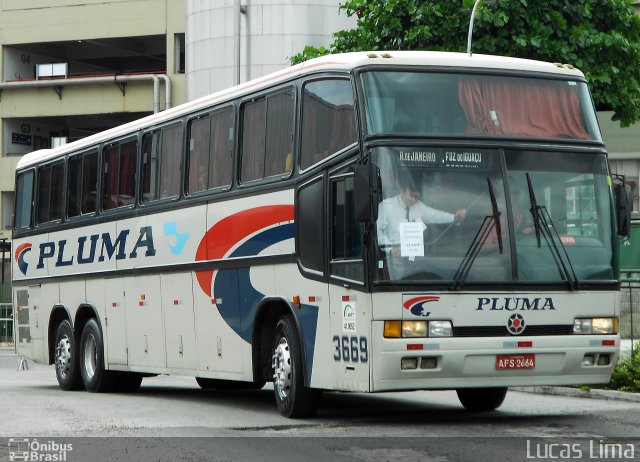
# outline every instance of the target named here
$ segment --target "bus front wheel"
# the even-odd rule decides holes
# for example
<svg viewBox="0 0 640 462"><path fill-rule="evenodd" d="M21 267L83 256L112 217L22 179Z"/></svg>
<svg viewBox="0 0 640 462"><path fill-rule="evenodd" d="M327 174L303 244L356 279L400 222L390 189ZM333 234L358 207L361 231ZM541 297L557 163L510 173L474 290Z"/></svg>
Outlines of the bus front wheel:
<svg viewBox="0 0 640 462"><path fill-rule="evenodd" d="M466 410L474 412L483 412L492 411L501 406L506 396L508 388L504 387L500 387L498 388L474 388L458 389L456 390L459 400Z"/></svg>
<svg viewBox="0 0 640 462"><path fill-rule="evenodd" d="M56 372L56 377L60 388L66 391L81 389L83 384L80 371L80 367L78 355L78 348L76 344L76 338L72 326L68 320L62 320L57 328L55 342L55 357L54 357Z"/></svg>
<svg viewBox="0 0 640 462"><path fill-rule="evenodd" d="M304 386L303 366L301 344L294 320L290 314L279 319L276 325L272 351L272 360L274 392L276 403L280 412L283 416L292 418L307 417L315 414L319 394L318 390L311 389Z"/></svg>
<svg viewBox="0 0 640 462"><path fill-rule="evenodd" d="M117 377L115 372L105 370L104 357L104 345L101 331L95 319L90 319L84 327L81 338L80 345L80 369L85 389L90 392L102 392L111 391L115 388Z"/></svg>

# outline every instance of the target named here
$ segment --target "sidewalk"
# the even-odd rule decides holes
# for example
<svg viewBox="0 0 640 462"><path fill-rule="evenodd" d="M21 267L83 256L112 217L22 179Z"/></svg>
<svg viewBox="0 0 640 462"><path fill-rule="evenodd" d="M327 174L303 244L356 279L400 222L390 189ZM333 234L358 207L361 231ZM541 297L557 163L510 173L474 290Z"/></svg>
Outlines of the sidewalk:
<svg viewBox="0 0 640 462"><path fill-rule="evenodd" d="M0 346L0 369L17 369L19 359L16 353L13 345L9 346Z"/></svg>

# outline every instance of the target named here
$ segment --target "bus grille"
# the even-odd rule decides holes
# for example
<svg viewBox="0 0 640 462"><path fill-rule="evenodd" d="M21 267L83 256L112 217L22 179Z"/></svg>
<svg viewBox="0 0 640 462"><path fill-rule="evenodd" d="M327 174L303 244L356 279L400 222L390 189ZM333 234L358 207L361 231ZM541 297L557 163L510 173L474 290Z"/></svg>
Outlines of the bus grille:
<svg viewBox="0 0 640 462"><path fill-rule="evenodd" d="M453 327L453 337L508 337L513 335L508 332L506 326L472 326L468 327ZM573 335L573 325L534 325L532 326L527 326L520 336L542 336L569 335Z"/></svg>

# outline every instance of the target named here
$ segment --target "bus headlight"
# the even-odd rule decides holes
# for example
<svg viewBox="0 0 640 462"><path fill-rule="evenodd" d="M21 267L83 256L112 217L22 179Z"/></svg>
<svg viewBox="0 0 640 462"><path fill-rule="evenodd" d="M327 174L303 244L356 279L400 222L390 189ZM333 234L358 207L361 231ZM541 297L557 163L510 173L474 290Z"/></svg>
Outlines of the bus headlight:
<svg viewBox="0 0 640 462"><path fill-rule="evenodd" d="M423 337L427 337L427 321L402 321L402 337L407 338Z"/></svg>
<svg viewBox="0 0 640 462"><path fill-rule="evenodd" d="M408 320L404 321L384 321L384 338L416 338L439 337L451 337L453 334L451 321L419 321Z"/></svg>
<svg viewBox="0 0 640 462"><path fill-rule="evenodd" d="M428 323L429 327L429 337L452 337L452 325L450 321L431 321Z"/></svg>
<svg viewBox="0 0 640 462"><path fill-rule="evenodd" d="M574 320L574 334L583 335L599 335L618 334L619 318L578 318Z"/></svg>

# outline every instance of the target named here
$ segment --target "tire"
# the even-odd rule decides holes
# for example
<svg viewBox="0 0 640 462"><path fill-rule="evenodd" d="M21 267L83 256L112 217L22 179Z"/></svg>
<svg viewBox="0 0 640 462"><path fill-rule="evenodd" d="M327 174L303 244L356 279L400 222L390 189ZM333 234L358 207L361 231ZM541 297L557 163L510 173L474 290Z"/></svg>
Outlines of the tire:
<svg viewBox="0 0 640 462"><path fill-rule="evenodd" d="M286 417L293 418L307 417L315 414L320 391L304 387L303 365L301 344L294 320L291 315L286 315L277 321L272 348L272 365L274 373L274 394L277 406L281 414Z"/></svg>
<svg viewBox="0 0 640 462"><path fill-rule="evenodd" d="M135 393L140 390L141 383L143 379L143 375L138 373L132 372L118 372L116 391L124 393Z"/></svg>
<svg viewBox="0 0 640 462"><path fill-rule="evenodd" d="M86 390L90 392L104 392L113 391L117 384L118 376L116 372L105 370L104 363L104 346L102 334L97 322L95 319L90 319L84 327L81 338L79 352L80 350L80 369L83 382Z"/></svg>
<svg viewBox="0 0 640 462"><path fill-rule="evenodd" d="M56 331L54 361L56 369L56 377L60 388L66 391L75 390L79 390L83 388L83 384L80 371L78 348L75 335L72 326L68 320L63 320L58 326Z"/></svg>
<svg viewBox="0 0 640 462"><path fill-rule="evenodd" d="M485 412L492 411L501 406L507 394L508 388L504 387L499 388L476 388L460 389L456 390L459 400L466 410L473 412Z"/></svg>
<svg viewBox="0 0 640 462"><path fill-rule="evenodd" d="M249 382L229 380L213 379L208 378L196 377L196 381L201 388L206 390L210 389L214 389L222 391L225 390L256 390L264 387L265 382Z"/></svg>

